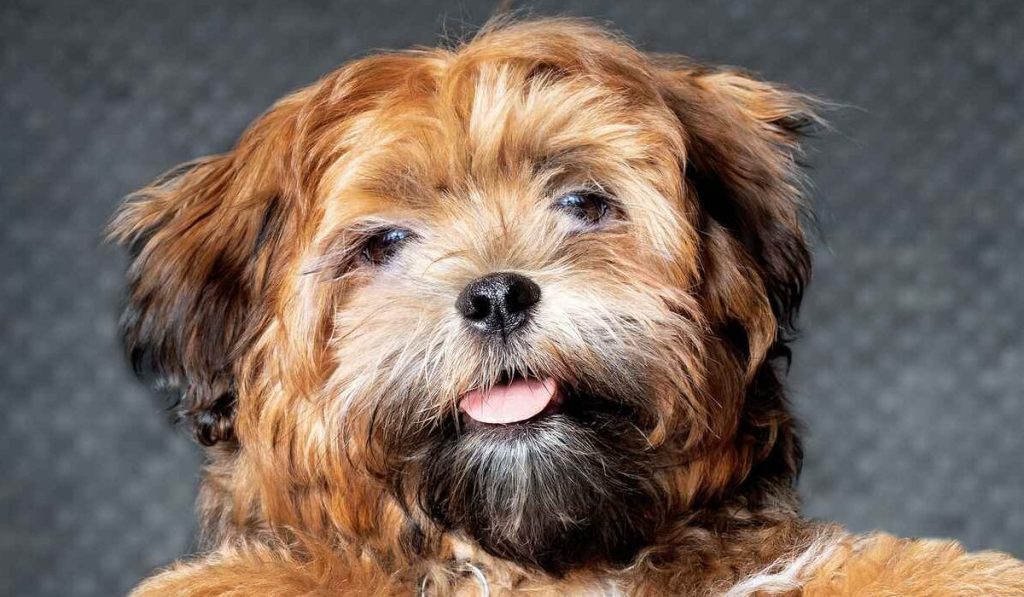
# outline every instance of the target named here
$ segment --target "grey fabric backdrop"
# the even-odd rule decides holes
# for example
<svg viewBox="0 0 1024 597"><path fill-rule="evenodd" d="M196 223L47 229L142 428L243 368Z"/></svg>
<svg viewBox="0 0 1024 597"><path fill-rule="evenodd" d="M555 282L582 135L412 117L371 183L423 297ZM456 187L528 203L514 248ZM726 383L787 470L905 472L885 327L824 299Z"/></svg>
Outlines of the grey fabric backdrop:
<svg viewBox="0 0 1024 597"><path fill-rule="evenodd" d="M838 519L858 531L881 527L900 534L953 536L973 548L994 547L1024 556L1024 402L1024 277L1020 259L1024 249L1024 1L766 1L539 2L535 12L587 15L611 20L646 48L748 67L768 77L855 107L831 114L840 133L820 139L811 158L823 234L792 376L793 397L807 426L807 462L801 485L809 515ZM122 593L148 571L190 550L194 525L191 509L200 457L187 439L167 425L158 403L132 380L121 360L114 327L124 259L99 242L100 231L120 197L175 163L228 148L246 124L277 97L370 48L433 43L438 32L484 21L490 2L223 2L195 1L53 2L6 0L0 7L0 585L2 595L109 595Z"/></svg>

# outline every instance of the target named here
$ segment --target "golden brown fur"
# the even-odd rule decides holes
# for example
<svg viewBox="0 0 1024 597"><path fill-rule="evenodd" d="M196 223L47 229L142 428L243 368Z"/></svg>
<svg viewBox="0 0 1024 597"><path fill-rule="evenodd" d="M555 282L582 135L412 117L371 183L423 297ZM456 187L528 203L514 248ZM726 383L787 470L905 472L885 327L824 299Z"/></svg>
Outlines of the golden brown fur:
<svg viewBox="0 0 1024 597"><path fill-rule="evenodd" d="M354 61L277 103L246 132L231 152L182 166L129 198L112 225L112 237L132 248L128 303L123 322L127 344L139 369L182 396L179 411L209 455L199 506L208 553L156 575L138 588L137 595L269 595L450 593L471 594L479 588L459 567L468 561L483 570L491 590L559 594L590 591L695 595L719 592L797 558L801 568L777 583L806 584L807 594L940 594L947 583L960 582L961 594L1010 594L1023 585L1020 564L999 556L966 556L952 548L876 537L854 545L835 527L801 520L793 487L801 454L776 367L788 357L785 338L810 271L796 161L800 130L815 119L806 98L734 71L708 69L677 58L644 54L609 33L578 21L546 20L492 26L458 47L378 54ZM464 391L497 383L506 372L549 375L599 396L615 414L603 415L615 444L572 422L553 428L551 437L591 448L539 464L539 443L505 455L532 469L535 476L510 474L506 486L475 480L507 497L494 502L467 478L476 456L459 443L456 403ZM545 292L531 328L496 350L469 336L451 306L471 279L500 269L528 273ZM553 196L582 187L614 197L614 212L597 229L580 229L550 208ZM416 237L384 268L361 257L380 230L396 225L412 230ZM565 532L584 555L560 543Z"/></svg>
<svg viewBox="0 0 1024 597"><path fill-rule="evenodd" d="M884 533L843 540L834 556L824 563L804 587L804 595L810 597L870 595L885 596L907 595L937 597L947 595L1024 595L1024 565L1005 554L986 552L969 554L953 541L898 539Z"/></svg>

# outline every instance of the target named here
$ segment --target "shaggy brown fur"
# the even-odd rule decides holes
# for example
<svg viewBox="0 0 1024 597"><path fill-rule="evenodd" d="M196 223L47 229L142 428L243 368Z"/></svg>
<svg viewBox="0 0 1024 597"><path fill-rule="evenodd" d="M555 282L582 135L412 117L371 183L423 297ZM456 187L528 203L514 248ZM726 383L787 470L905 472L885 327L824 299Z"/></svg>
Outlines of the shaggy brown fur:
<svg viewBox="0 0 1024 597"><path fill-rule="evenodd" d="M384 53L357 60L279 102L253 124L231 152L183 165L129 198L112 225L112 237L132 248L124 337L137 368L181 396L180 414L209 455L199 505L208 552L143 582L136 595L475 594L484 580L492 592L674 594L944 594L1019 594L1024 583L1020 564L1001 556L969 556L948 545L870 537L854 541L837 528L801 520L793 486L802 458L777 368L788 358L787 335L810 271L796 161L800 132L815 120L806 98L736 71L704 68L679 58L645 54L605 31L574 20L548 20L491 26L457 48ZM530 277L542 293L526 327L497 341L473 333L454 308L457 296L473 279L502 270ZM565 399L563 410L510 426L472 426L458 410L461 395L514 378L555 378Z"/></svg>

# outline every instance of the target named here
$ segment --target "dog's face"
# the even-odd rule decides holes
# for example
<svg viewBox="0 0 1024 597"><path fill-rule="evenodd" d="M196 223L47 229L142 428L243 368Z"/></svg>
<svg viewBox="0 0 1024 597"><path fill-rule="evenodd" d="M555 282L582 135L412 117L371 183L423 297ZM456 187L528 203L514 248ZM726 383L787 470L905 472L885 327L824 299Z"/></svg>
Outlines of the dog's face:
<svg viewBox="0 0 1024 597"><path fill-rule="evenodd" d="M493 29L459 48L380 55L357 61L281 102L254 124L233 152L187 165L136 194L114 222L115 236L134 247L125 335L137 362L183 393L182 411L200 439L233 467L230 509L265 524L334 529L348 535L387 534L389 524L430 536L455 533L506 559L556 572L594 560L626 560L658 533L666 514L722 494L765 466L784 484L790 481L799 458L769 359L782 347L777 334L797 304L808 271L792 171L796 128L807 115L797 97L742 76L645 55L599 30L555 20Z"/></svg>

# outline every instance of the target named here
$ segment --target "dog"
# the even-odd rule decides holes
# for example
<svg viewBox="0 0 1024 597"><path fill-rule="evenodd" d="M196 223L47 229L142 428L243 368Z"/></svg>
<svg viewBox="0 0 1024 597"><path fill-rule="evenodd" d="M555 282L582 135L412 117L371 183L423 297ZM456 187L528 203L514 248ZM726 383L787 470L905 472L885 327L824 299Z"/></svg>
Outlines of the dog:
<svg viewBox="0 0 1024 597"><path fill-rule="evenodd" d="M803 454L783 385L794 321L811 269L800 158L800 138L819 124L815 100L736 70L702 66L681 57L645 53L601 27L568 18L495 22L453 47L380 53L354 61L279 102L253 123L230 152L181 165L128 198L111 224L110 236L131 251L122 333L137 371L180 398L179 416L207 452L198 505L205 551L142 582L134 596L291 595L1024 595L1024 564L999 553L968 554L953 542L849 534L836 524L802 519L794 486Z"/></svg>

